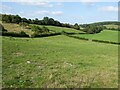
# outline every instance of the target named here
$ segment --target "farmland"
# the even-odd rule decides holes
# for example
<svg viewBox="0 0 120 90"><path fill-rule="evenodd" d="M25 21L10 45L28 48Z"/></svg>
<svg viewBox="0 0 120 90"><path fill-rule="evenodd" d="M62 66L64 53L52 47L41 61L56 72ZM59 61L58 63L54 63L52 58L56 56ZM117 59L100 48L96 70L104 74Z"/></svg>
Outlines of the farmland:
<svg viewBox="0 0 120 90"><path fill-rule="evenodd" d="M120 43L119 38L120 28L118 27L120 24L117 13L118 9L118 2L103 2L99 0L99 2L93 2L89 0L81 0L81 2L75 1L50 1L30 0L3 0L1 5L0 20L0 55L1 60L0 65L0 82L2 90L20 90L35 89L46 90L50 88L51 90L58 89L72 90L76 89L81 90L102 90L106 89L110 90L119 89L119 49Z"/></svg>
<svg viewBox="0 0 120 90"><path fill-rule="evenodd" d="M94 88L103 87L103 88L108 87L117 87L118 77L117 78L118 72L118 65L118 57L117 59L118 53L118 46L116 45L98 43L89 41L85 41L72 38L62 35L58 35L60 36L56 36L41 38L24 38L4 37L2 38L3 44L3 87L37 87L35 88L42 87L47 87L52 88L56 87L60 88L83 87L90 87Z"/></svg>
<svg viewBox="0 0 120 90"><path fill-rule="evenodd" d="M1 36L0 38L2 41L2 60L3 58L2 65L2 84L4 88L33 88L31 87L38 88L109 88L117 88L118 84L118 45L116 44L102 43L98 42L94 42L91 40L98 40L115 42L119 42L118 38L118 34L120 31L103 29L100 33L92 34L88 34L82 31L83 30L78 30L71 28L55 26L48 25L44 25L30 24L31 27L33 25L41 28L44 26L48 28L49 29L49 33L59 33L61 34L55 36L37 37L33 38L27 37L28 38L23 37ZM29 35L33 35L33 31L29 28L26 28L22 27L18 24L12 23L2 23L2 24L7 31L8 32L14 32L18 33L22 31ZM68 37L70 36L75 36L77 37L89 39L89 40L76 39L72 37Z"/></svg>
<svg viewBox="0 0 120 90"><path fill-rule="evenodd" d="M74 36L81 37L89 39L94 39L99 40L108 41L119 42L118 37L118 36L120 32L120 31L106 30L104 30L100 33L92 35L94 34L76 34L71 36Z"/></svg>

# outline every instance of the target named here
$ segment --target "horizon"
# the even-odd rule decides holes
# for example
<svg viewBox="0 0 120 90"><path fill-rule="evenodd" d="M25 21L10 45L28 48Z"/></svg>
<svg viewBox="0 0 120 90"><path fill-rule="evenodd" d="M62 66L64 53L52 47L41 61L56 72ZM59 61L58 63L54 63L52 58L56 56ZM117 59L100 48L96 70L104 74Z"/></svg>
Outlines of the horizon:
<svg viewBox="0 0 120 90"><path fill-rule="evenodd" d="M118 21L118 3L116 2L85 2L87 3L79 2L46 2L2 2L2 5L0 6L1 10L0 13L5 14L18 15L25 18L32 19L38 18L40 20L44 17L48 17L53 18L63 23L67 23L74 24L76 23L81 24L88 24L98 22L114 21Z"/></svg>
<svg viewBox="0 0 120 90"><path fill-rule="evenodd" d="M76 23L80 25L82 25L82 24L93 24L93 23L101 23L101 22L119 22L119 21L97 21L97 22L91 22L91 23L83 23L81 24L81 23ZM18 14L6 14L6 15L18 15ZM33 19L30 18L26 18L27 19L35 20L36 18L33 18ZM75 23L72 24L68 22L68 24L74 25ZM45 16L44 15L42 19L39 19L39 20L42 20ZM55 20L59 21L59 20L57 20L57 19L53 18ZM22 17L19 15L21 18L24 18L24 17ZM0 14L3 14L4 15L4 13L0 13ZM60 22L60 23L64 23L64 22ZM51 18L51 17L48 17L48 18ZM38 18L37 18L38 19Z"/></svg>

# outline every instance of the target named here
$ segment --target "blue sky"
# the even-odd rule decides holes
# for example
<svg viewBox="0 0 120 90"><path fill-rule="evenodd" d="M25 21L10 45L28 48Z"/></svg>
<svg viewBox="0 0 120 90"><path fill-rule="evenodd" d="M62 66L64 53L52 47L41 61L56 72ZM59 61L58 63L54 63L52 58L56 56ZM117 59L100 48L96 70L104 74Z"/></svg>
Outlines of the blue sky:
<svg viewBox="0 0 120 90"><path fill-rule="evenodd" d="M82 23L89 23L103 21L117 21L118 19L118 3L116 2L2 2L2 9L1 13L12 14L17 14L21 16L22 17L30 18L32 19L36 18L41 19L45 16L51 17L64 23L70 23L72 24L77 23L81 24Z"/></svg>

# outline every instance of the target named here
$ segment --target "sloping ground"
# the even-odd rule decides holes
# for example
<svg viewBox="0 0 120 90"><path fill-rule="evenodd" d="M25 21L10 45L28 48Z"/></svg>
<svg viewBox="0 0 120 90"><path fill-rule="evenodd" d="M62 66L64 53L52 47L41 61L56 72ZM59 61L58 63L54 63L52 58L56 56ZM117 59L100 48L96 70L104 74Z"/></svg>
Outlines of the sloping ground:
<svg viewBox="0 0 120 90"><path fill-rule="evenodd" d="M74 36L88 39L100 40L114 42L119 42L118 39L118 34L120 31L107 30L103 30L101 33L95 34L85 34L84 32L70 28L61 27L53 26L46 26L48 29L49 27L50 33L64 33L64 32L69 34L73 34L70 36ZM24 31L28 34L31 35L33 33L30 29L26 29L22 27L17 24L3 23L3 26L6 27L4 28L8 30L8 32L17 32ZM43 26L41 25L36 25L41 27Z"/></svg>
<svg viewBox="0 0 120 90"><path fill-rule="evenodd" d="M23 31L27 33L28 34L32 34L32 31L30 29L26 29L22 27L18 24L8 23L2 23L2 24L7 31L10 32L15 32L20 33L18 32Z"/></svg>
<svg viewBox="0 0 120 90"><path fill-rule="evenodd" d="M22 27L18 24L8 23L3 23L1 24L5 27L4 28L8 30L8 32L16 32L20 33L18 32L23 31L30 35L34 32L31 31L31 29L27 29ZM53 26L45 26L49 28L48 29L50 30L50 33L54 33L52 32L56 33L60 33L64 32L71 33L84 33L84 32L70 28L61 27ZM38 26L42 27L42 25L36 25ZM33 25L32 23L31 25ZM37 24L33 24L35 25Z"/></svg>
<svg viewBox="0 0 120 90"><path fill-rule="evenodd" d="M95 34L76 34L71 36L75 36L84 38L98 40L109 41L116 42L120 42L118 39L118 34L119 36L120 31L107 30L103 30L101 33Z"/></svg>
<svg viewBox="0 0 120 90"><path fill-rule="evenodd" d="M3 68L3 87L17 87L28 88L26 87L34 88L38 88L42 87L45 88L47 87L52 88L56 87L57 88L75 88L79 87L106 88L117 88L118 86L118 46L116 45L98 43L92 42L88 42L81 40L79 40L62 35L58 36L49 37L41 38L19 38L7 37L3 37L3 44L2 42L3 48L3 64L2 62Z"/></svg>
<svg viewBox="0 0 120 90"><path fill-rule="evenodd" d="M113 28L118 29L118 25L103 25L107 27L105 28L111 28L112 29Z"/></svg>
<svg viewBox="0 0 120 90"><path fill-rule="evenodd" d="M85 33L83 32L75 29L63 27L53 26L49 26L45 25L46 27L50 29L50 30L58 33L59 32L60 33L64 31L64 32L71 33ZM42 27L44 25L36 25Z"/></svg>

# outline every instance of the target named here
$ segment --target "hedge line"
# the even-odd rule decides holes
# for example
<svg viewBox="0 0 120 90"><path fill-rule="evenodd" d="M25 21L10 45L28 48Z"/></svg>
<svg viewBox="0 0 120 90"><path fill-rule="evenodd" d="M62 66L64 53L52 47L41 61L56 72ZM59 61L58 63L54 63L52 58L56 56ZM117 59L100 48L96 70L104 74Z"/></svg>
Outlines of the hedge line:
<svg viewBox="0 0 120 90"><path fill-rule="evenodd" d="M4 32L0 33L1 36L6 36L19 37L31 37L29 35L25 34L18 33L12 32ZM42 34L38 35L38 34L32 36L33 38L36 37L45 37L50 36L61 35L61 33L48 33L46 34Z"/></svg>
<svg viewBox="0 0 120 90"><path fill-rule="evenodd" d="M120 43L118 42L107 41L101 40L93 40L95 39L91 40L95 42L105 43L116 44L120 45Z"/></svg>
<svg viewBox="0 0 120 90"><path fill-rule="evenodd" d="M120 45L120 42L114 42L110 41L98 40L92 39L93 42L105 43L114 44ZM67 35L67 36L72 37L78 39L80 39L88 41L91 40L86 38L74 36Z"/></svg>
<svg viewBox="0 0 120 90"><path fill-rule="evenodd" d="M91 39L84 38L82 37L72 36L65 32L63 33L50 33L37 35L33 36L35 37L41 37L54 36L63 34L69 37L70 37L83 40L89 41ZM8 32L3 32L1 33L0 31L0 35L5 36L19 37L28 37L30 36L24 33L22 33ZM120 43L118 42L106 41L102 40L98 40L92 39L93 42L108 43L111 44L115 44L120 45Z"/></svg>
<svg viewBox="0 0 120 90"><path fill-rule="evenodd" d="M89 39L81 37L73 36L68 35L66 36L72 37L78 39L80 39L88 41Z"/></svg>
<svg viewBox="0 0 120 90"><path fill-rule="evenodd" d="M61 35L61 33L47 33L49 34L44 34L36 35L33 37L43 37L52 36Z"/></svg>
<svg viewBox="0 0 120 90"><path fill-rule="evenodd" d="M25 34L20 33L10 32L2 32L2 36L6 36L19 37L29 37L29 35L28 35L24 33Z"/></svg>

